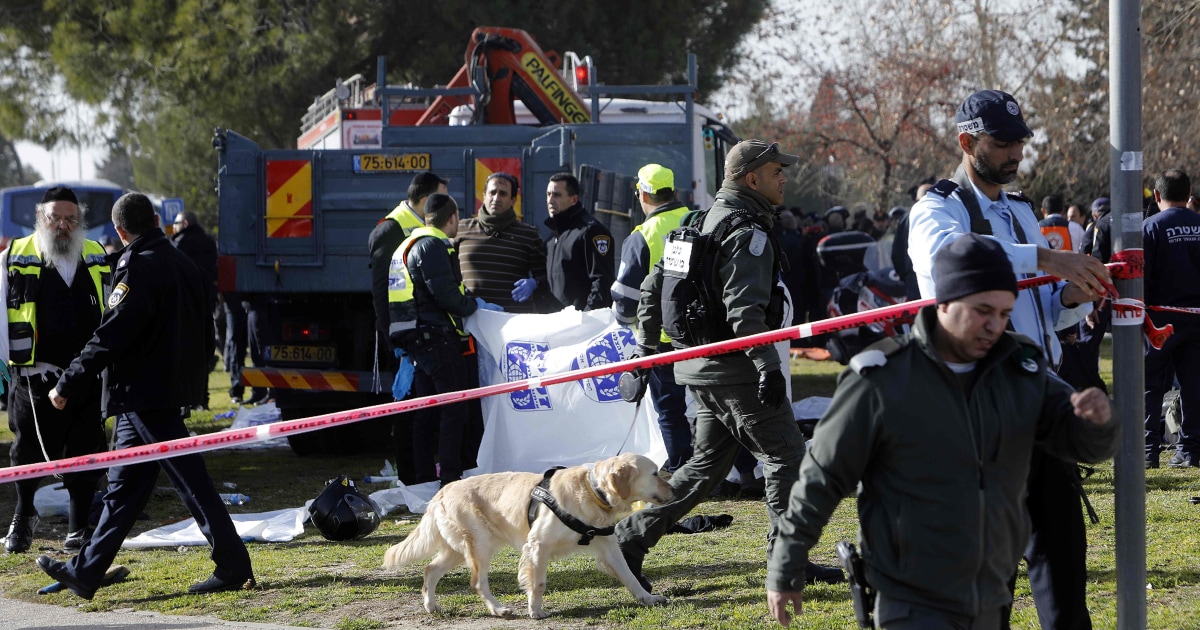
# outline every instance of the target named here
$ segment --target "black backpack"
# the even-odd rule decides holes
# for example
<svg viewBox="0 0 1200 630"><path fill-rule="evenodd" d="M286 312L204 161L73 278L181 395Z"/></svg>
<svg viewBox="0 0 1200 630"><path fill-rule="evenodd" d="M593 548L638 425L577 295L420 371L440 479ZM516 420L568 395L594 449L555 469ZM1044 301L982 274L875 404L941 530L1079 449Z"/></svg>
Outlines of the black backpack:
<svg viewBox="0 0 1200 630"><path fill-rule="evenodd" d="M680 227L669 232L665 240L663 256L657 264L661 266L663 279L660 300L662 312L662 329L671 340L674 347L685 348L733 338L734 334L728 323L722 296L723 284L717 276L716 258L721 243L737 228L747 222L755 223L767 233L774 255L773 276L778 279L782 264L781 249L773 233L760 223L750 211L737 210L725 217L708 233L701 232L707 211L693 211L684 216ZM767 314L767 324L777 329L782 323L784 299L783 290L776 281Z"/></svg>

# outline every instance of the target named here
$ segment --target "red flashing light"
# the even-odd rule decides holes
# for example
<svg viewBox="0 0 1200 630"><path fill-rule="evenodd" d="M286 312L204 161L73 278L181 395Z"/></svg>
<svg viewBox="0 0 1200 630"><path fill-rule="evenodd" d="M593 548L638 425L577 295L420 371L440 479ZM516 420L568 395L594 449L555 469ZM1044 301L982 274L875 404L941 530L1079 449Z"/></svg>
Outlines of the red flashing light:
<svg viewBox="0 0 1200 630"><path fill-rule="evenodd" d="M577 65L574 70L577 85L587 85L589 81L589 71L587 65Z"/></svg>
<svg viewBox="0 0 1200 630"><path fill-rule="evenodd" d="M358 116L357 112L353 111L344 111L344 120L357 120Z"/></svg>

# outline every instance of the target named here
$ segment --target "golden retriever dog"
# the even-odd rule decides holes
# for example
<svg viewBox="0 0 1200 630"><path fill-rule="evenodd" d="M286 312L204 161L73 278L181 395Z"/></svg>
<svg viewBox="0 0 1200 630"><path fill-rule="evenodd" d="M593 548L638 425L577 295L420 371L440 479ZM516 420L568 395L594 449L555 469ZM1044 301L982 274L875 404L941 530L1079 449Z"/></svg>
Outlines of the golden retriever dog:
<svg viewBox="0 0 1200 630"><path fill-rule="evenodd" d="M614 536L597 536L587 545L579 545L581 535L572 530L541 502L531 527L528 518L531 492L544 477L536 473L504 472L470 477L447 485L434 496L416 529L402 542L387 549L382 568L392 570L433 557L425 570L422 591L425 610L433 614L441 611L434 592L441 577L466 561L471 571L471 585L484 600L491 614L502 617L513 616L514 610L501 605L489 589L488 572L493 555L505 544L521 549L518 578L528 597L528 615L535 620L549 616L542 606L549 561L583 552L594 556L600 569L620 580L642 605L664 604L666 599L643 590L625 561ZM596 529L611 527L631 511L635 501L663 504L672 499L671 487L658 476L658 467L647 457L626 453L596 463L559 470L551 479L549 490L562 510Z"/></svg>

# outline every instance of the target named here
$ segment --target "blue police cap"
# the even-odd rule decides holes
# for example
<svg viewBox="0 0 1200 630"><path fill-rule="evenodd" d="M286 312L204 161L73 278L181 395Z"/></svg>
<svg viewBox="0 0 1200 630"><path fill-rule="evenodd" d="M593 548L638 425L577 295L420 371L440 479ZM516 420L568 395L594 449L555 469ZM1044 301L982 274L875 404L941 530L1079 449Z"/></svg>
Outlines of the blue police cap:
<svg viewBox="0 0 1200 630"><path fill-rule="evenodd" d="M973 133L982 131L1002 142L1018 141L1033 135L1023 120L1022 112L1014 97L1007 93L996 90L982 90L973 94L963 101L956 113L957 132Z"/></svg>

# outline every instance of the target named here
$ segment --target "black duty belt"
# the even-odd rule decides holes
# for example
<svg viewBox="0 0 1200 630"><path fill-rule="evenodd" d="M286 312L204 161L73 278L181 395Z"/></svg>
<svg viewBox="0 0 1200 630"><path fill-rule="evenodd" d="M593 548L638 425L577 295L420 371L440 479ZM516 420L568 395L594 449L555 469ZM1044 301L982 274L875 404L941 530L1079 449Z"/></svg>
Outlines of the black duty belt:
<svg viewBox="0 0 1200 630"><path fill-rule="evenodd" d="M549 489L550 480L557 471L565 468L560 466L549 469L545 472L542 480L531 492L531 498L528 510L528 520L531 527L538 512L539 503L544 505L553 512L555 516L572 530L581 535L578 545L589 545L592 539L597 536L609 536L614 534L615 527L596 528L585 523L561 508Z"/></svg>

